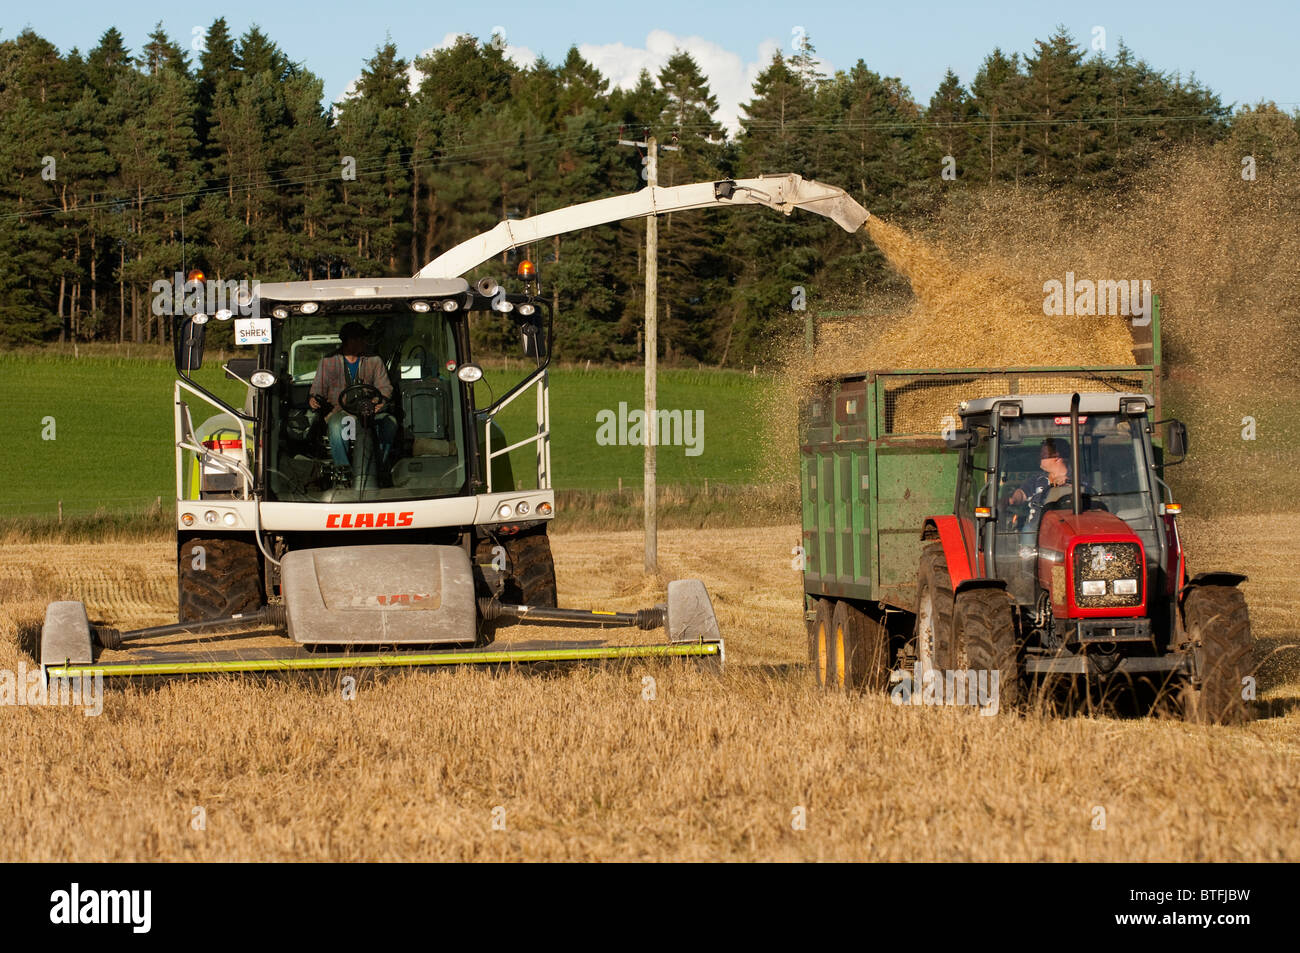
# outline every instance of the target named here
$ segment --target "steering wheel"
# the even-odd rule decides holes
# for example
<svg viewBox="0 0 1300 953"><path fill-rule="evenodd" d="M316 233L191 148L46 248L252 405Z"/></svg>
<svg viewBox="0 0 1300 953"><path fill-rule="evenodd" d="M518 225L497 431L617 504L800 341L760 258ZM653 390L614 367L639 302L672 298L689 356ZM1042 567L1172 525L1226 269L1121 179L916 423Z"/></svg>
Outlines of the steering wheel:
<svg viewBox="0 0 1300 953"><path fill-rule="evenodd" d="M382 402L384 398L381 392L372 385L360 382L356 382L345 388L341 393L339 399L339 406L348 413L359 418L367 419L377 412L376 400Z"/></svg>
<svg viewBox="0 0 1300 953"><path fill-rule="evenodd" d="M1010 503L1009 496L999 509L1001 529L1006 530L1013 530L1023 528L1029 513L1029 502L1014 504Z"/></svg>

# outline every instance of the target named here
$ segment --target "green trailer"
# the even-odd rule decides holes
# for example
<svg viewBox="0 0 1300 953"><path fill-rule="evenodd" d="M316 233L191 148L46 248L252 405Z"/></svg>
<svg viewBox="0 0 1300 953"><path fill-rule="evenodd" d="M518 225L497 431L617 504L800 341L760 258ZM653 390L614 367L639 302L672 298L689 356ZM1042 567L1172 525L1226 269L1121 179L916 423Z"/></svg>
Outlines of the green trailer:
<svg viewBox="0 0 1300 953"><path fill-rule="evenodd" d="M1232 681L1241 675L1249 632L1236 574L1211 572L1188 580L1174 517L1180 511L1164 478L1164 453L1185 454L1186 427L1161 417L1159 299L1155 297L1149 323L1130 322L1134 365L1116 366L877 369L815 381L801 408L802 549L809 656L826 687L880 687L914 674L991 669L1001 679L1003 699L1020 697L1039 675L1125 676L1177 687L1193 709L1220 721L1243 714L1229 696ZM1220 616L1238 619L1230 633L1206 632ZM1227 665L1222 677L1207 676L1207 665ZM1206 683L1212 687L1210 703L1200 702Z"/></svg>

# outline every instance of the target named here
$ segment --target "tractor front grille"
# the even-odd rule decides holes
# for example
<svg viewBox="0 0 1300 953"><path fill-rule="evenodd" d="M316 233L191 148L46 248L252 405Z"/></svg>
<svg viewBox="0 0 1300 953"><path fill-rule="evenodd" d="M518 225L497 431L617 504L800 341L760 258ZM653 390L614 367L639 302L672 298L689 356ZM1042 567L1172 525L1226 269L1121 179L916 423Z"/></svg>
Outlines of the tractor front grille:
<svg viewBox="0 0 1300 953"><path fill-rule="evenodd" d="M1130 608L1144 604L1146 578L1140 545L1134 542L1079 543L1073 550L1073 585L1075 605L1081 608ZM1132 592L1119 591L1130 587Z"/></svg>

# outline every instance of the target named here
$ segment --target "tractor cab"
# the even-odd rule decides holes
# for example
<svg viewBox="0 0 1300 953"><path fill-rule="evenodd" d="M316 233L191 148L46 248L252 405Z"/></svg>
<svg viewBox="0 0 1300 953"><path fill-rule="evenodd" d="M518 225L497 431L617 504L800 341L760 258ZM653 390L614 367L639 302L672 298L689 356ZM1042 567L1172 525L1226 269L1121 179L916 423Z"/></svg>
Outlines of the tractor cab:
<svg viewBox="0 0 1300 953"><path fill-rule="evenodd" d="M1054 643L1088 627L1079 621L1090 618L1142 618L1141 637L1152 637L1147 618L1148 588L1168 586L1170 538L1151 439L1150 398L1139 393L1095 393L1087 394L1010 395L969 401L963 405L957 510L958 523L973 576L1003 584L1013 603L1031 612L1044 626L1044 641ZM1150 620L1160 632L1167 631L1169 618Z"/></svg>

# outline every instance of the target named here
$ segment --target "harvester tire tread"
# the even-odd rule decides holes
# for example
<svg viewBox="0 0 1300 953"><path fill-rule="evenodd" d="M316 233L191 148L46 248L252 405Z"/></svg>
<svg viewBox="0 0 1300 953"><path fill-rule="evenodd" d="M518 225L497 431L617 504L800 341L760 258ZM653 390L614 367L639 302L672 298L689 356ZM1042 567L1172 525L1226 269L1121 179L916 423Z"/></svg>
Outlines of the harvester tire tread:
<svg viewBox="0 0 1300 953"><path fill-rule="evenodd" d="M1251 720L1254 715L1252 707L1243 696L1243 681L1253 673L1253 638L1244 594L1237 587L1208 585L1195 587L1187 596L1184 606L1185 629L1193 642L1201 673L1199 689L1188 688L1184 693L1184 717L1189 721L1211 724L1237 724Z"/></svg>
<svg viewBox="0 0 1300 953"><path fill-rule="evenodd" d="M533 606L556 607L558 602L554 563L548 536L543 527L542 531L530 531L508 539L504 544L510 569L510 577L507 583L504 601L509 602L517 598L520 604Z"/></svg>
<svg viewBox="0 0 1300 953"><path fill-rule="evenodd" d="M1006 592L996 588L977 588L960 593L956 600L955 619L959 661L958 668L979 672L998 673L997 700L999 708L1011 709L1019 705L1024 699L1020 678L1019 646L1011 601Z"/></svg>
<svg viewBox="0 0 1300 953"><path fill-rule="evenodd" d="M180 622L193 622L257 610L263 605L262 578L256 544L252 541L229 537L187 539L178 545L178 616ZM202 547L202 559L195 566L198 547Z"/></svg>
<svg viewBox="0 0 1300 953"><path fill-rule="evenodd" d="M918 660L925 660L925 652L921 642L922 603L928 590L932 595L932 609L934 629L934 651L931 666L941 671L954 669L956 662L956 641L954 637L954 594L946 559L941 542L928 542L923 548L918 571L916 649Z"/></svg>

